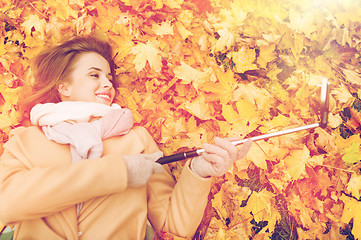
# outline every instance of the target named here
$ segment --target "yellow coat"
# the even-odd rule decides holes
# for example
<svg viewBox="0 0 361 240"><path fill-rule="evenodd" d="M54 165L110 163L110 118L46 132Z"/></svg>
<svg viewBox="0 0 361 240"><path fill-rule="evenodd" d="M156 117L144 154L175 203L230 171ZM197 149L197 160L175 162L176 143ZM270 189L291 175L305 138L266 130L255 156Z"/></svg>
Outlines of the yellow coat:
<svg viewBox="0 0 361 240"><path fill-rule="evenodd" d="M169 232L182 237L193 236L202 218L210 188L211 180L198 177L191 172L187 162L177 183L175 183L167 168L162 174L154 174L143 188L127 188L127 174L122 155L145 153L151 153L159 150L156 144L148 132L142 127L135 127L126 135L104 140L104 147L103 156L98 159L88 159L72 164L69 146L49 141L39 128L34 126L26 128L22 127L12 130L9 141L4 145L4 152L0 159L0 222L16 225L14 239L38 240L77 239L105 240L112 239L144 239L148 218L154 229ZM76 213L76 204L85 202L78 217Z"/></svg>

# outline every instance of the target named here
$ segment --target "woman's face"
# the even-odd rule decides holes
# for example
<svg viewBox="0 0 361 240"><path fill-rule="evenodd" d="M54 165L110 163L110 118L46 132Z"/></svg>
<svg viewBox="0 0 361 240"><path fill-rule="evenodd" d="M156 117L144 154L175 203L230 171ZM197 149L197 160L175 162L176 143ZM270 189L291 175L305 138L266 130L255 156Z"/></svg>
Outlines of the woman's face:
<svg viewBox="0 0 361 240"><path fill-rule="evenodd" d="M85 101L102 103L107 105L111 105L115 96L115 90L112 84L112 77L109 65L106 59L97 53L93 52L89 52L87 53L82 53L74 63L72 66L72 70L69 81L59 84L58 88L62 101Z"/></svg>

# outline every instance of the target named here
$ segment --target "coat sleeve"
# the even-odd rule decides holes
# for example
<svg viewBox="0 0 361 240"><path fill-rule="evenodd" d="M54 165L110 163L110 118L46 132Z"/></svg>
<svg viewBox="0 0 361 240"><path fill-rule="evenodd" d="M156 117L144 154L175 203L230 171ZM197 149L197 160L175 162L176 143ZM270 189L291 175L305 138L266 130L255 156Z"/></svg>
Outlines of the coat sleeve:
<svg viewBox="0 0 361 240"><path fill-rule="evenodd" d="M28 141L40 141L36 146L41 146L44 152L48 151L49 143L42 142L33 134L27 130L20 129L9 140L4 146L4 152L0 159L0 221L5 224L13 223L24 220L39 218L53 214L73 206L77 203L84 201L91 198L121 191L126 189L127 177L124 161L120 161L120 156L109 155L98 159L89 159L72 164L71 163L57 164L49 164L49 166L35 166L31 164L36 161L28 150ZM63 154L65 152L53 152L47 154Z"/></svg>
<svg viewBox="0 0 361 240"><path fill-rule="evenodd" d="M163 174L156 174L152 176L147 185L148 209L148 218L155 230L168 232L180 237L192 237L195 233L203 217L204 211L206 207L211 184L211 178L206 179L199 177L193 174L189 167L189 160L184 167L176 184L173 179L167 166L165 166L166 170ZM158 151L158 147L152 138L145 129L143 132L143 138L146 151L151 152Z"/></svg>

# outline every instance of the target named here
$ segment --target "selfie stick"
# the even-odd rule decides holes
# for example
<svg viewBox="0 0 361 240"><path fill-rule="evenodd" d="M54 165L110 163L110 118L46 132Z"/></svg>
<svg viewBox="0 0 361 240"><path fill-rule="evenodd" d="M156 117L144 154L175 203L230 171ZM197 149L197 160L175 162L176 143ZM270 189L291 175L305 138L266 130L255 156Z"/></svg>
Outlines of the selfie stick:
<svg viewBox="0 0 361 240"><path fill-rule="evenodd" d="M251 139L251 140L256 141L284 135L300 131L312 129L319 127L324 128L327 126L328 117L329 99L329 91L328 82L325 77L322 82L321 89L321 110L320 108L321 115L321 119L319 123L316 123L298 127L290 129L283 130L272 133L262 135L249 138L230 142L234 145L238 145L242 144ZM194 157L201 155L204 151L204 149L198 149L191 151L183 152L160 158L156 162L161 164L165 164L186 159Z"/></svg>

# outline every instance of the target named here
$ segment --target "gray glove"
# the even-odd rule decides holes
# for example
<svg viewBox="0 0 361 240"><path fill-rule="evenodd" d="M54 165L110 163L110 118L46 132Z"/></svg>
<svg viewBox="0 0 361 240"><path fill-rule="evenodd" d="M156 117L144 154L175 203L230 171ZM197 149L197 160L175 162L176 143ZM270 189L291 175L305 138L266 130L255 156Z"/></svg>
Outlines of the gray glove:
<svg viewBox="0 0 361 240"><path fill-rule="evenodd" d="M151 154L142 154L128 155L122 156L126 164L128 175L128 187L141 187L145 185L150 177L155 173L162 173L164 169L161 164L154 162L164 155L161 151L159 151Z"/></svg>
<svg viewBox="0 0 361 240"><path fill-rule="evenodd" d="M231 143L231 140L223 139L217 137L214 139L215 145L207 144L208 143L203 144L203 149L205 150L200 156L193 158L190 166L193 172L197 175L202 177L221 176L227 172L231 167L235 161L241 159L247 155L252 143L252 139L245 142L239 150Z"/></svg>

